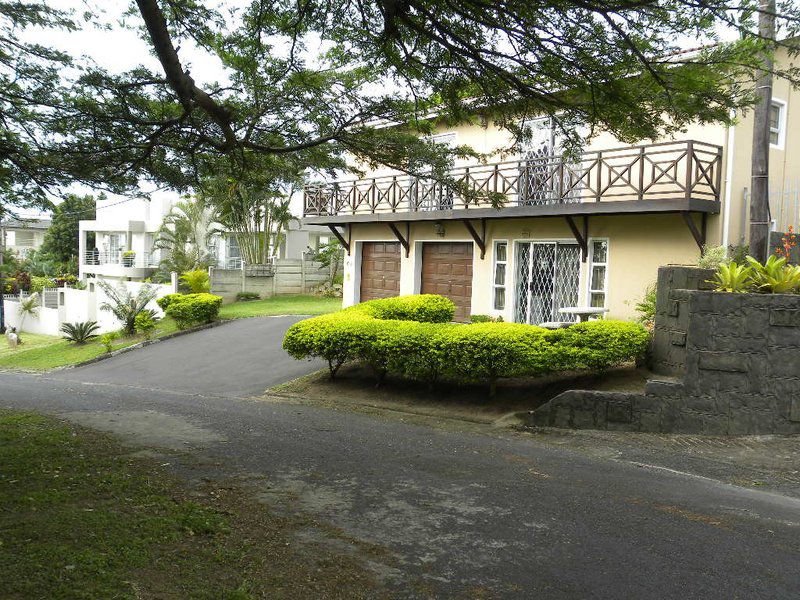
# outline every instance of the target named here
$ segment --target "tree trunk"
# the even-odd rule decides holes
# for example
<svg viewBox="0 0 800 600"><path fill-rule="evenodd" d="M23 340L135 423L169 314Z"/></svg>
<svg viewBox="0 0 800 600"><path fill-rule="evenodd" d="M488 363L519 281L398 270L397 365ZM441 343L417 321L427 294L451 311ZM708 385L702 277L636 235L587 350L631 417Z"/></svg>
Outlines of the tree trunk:
<svg viewBox="0 0 800 600"><path fill-rule="evenodd" d="M750 208L750 232L749 251L752 256L762 262L767 259L769 242L769 162L770 140L770 116L772 100L772 75L773 61L770 48L763 58L763 66L758 75L756 91L759 99L754 110L754 124L752 154ZM759 0L759 34L762 39L775 40L775 0Z"/></svg>

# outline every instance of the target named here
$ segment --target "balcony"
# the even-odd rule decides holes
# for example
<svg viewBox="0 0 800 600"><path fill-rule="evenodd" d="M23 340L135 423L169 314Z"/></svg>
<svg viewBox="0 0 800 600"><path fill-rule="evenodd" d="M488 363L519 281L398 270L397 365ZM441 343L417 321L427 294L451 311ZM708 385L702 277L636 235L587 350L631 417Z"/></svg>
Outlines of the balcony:
<svg viewBox="0 0 800 600"><path fill-rule="evenodd" d="M157 268L160 261L160 257L159 253L137 253L134 255L127 255L122 251L99 252L89 251L84 252L84 260L82 264L85 266L95 266L116 265L128 268L137 268L141 269L152 268Z"/></svg>
<svg viewBox="0 0 800 600"><path fill-rule="evenodd" d="M686 216L695 211L704 215L719 212L722 165L722 147L697 141L680 141L585 152L576 157L554 156L530 156L514 161L458 167L451 172L453 180L477 193L466 197L455 187L431 180L401 174L349 181L306 185L304 192L304 223L334 226L362 222L402 222L427 220L563 216L607 214L622 214L680 212ZM493 208L488 193L499 193L503 199L501 209ZM693 234L697 240L702 233L694 227ZM692 230L693 221L686 220Z"/></svg>

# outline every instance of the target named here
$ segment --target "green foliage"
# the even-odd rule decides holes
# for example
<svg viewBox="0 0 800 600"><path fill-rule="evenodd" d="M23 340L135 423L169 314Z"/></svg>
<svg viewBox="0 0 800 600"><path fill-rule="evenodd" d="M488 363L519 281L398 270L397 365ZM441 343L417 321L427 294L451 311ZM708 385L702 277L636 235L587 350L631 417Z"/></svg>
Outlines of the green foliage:
<svg viewBox="0 0 800 600"><path fill-rule="evenodd" d="M209 253L208 248L214 237L222 232L218 220L217 211L201 197L186 198L175 204L164 218L161 226L156 233L154 248L166 250L166 256L160 264L160 269L164 275L171 272L183 273L207 268L213 261L213 256Z"/></svg>
<svg viewBox="0 0 800 600"><path fill-rule="evenodd" d="M203 269L197 269L185 272L180 276L180 280L185 287L193 294L206 293L210 292L210 278L207 270Z"/></svg>
<svg viewBox="0 0 800 600"><path fill-rule="evenodd" d="M52 256L55 260L66 263L79 254L79 220L94 220L96 203L95 199L92 195L81 196L69 194L55 208L52 213L52 223L45 233L44 239L41 249L42 253ZM93 244L89 243L88 248L91 248ZM101 194L100 199L105 198Z"/></svg>
<svg viewBox="0 0 800 600"><path fill-rule="evenodd" d="M154 299L157 293L154 287L147 284L142 285L134 296L123 282L117 288L104 281L98 281L97 284L110 299L100 305L100 309L111 312L123 325L123 329L126 334L131 335L135 333L135 319L141 312L145 311L148 303Z"/></svg>
<svg viewBox="0 0 800 600"><path fill-rule="evenodd" d="M242 292L237 292L236 297L236 301L245 301L260 300L261 298L260 294L256 292L248 291L240 291Z"/></svg>
<svg viewBox="0 0 800 600"><path fill-rule="evenodd" d="M31 276L30 279L30 290L32 293L35 292L41 293L45 288L52 288L56 286L55 279L49 277L39 276Z"/></svg>
<svg viewBox="0 0 800 600"><path fill-rule="evenodd" d="M655 282L646 287L645 293L641 300L635 304L635 309L638 314L637 321L649 329L653 328L655 318L657 294L657 288Z"/></svg>
<svg viewBox="0 0 800 600"><path fill-rule="evenodd" d="M184 296L184 294L176 293L168 294L156 300L157 305L164 311L166 311L167 307L174 301Z"/></svg>
<svg viewBox="0 0 800 600"><path fill-rule="evenodd" d="M344 256L344 249L339 241L334 238L327 243L319 246L312 256L312 260L320 263L320 269L328 269L330 276L329 284L335 284L339 276L339 267L343 260Z"/></svg>
<svg viewBox="0 0 800 600"><path fill-rule="evenodd" d="M698 267L706 269L715 269L727 260L728 250L726 247L721 245L715 246L704 245L702 251L701 256L698 262Z"/></svg>
<svg viewBox="0 0 800 600"><path fill-rule="evenodd" d="M143 334L145 338L149 340L157 324L157 318L152 310L147 310L138 314L135 318L134 323L136 331Z"/></svg>
<svg viewBox="0 0 800 600"><path fill-rule="evenodd" d="M210 323L217 318L222 302L222 297L207 293L181 295L169 301L165 309L166 314L174 319L180 329L197 324Z"/></svg>
<svg viewBox="0 0 800 600"><path fill-rule="evenodd" d="M752 274L752 268L732 262L720 264L717 271L713 277L709 282L713 284L716 291L739 293L750 291L753 283Z"/></svg>
<svg viewBox="0 0 800 600"><path fill-rule="evenodd" d="M377 319L390 320L401 320L425 322L435 322L440 323L452 321L455 310L455 304L449 299L442 296L429 294L419 294L374 300L360 304L358 310Z"/></svg>
<svg viewBox="0 0 800 600"><path fill-rule="evenodd" d="M64 334L62 338L80 345L86 344L89 340L96 338L98 334L99 326L96 321L85 321L87 322L64 323L59 330Z"/></svg>
<svg viewBox="0 0 800 600"><path fill-rule="evenodd" d="M755 291L766 293L790 293L797 292L800 288L800 267L788 265L785 257L778 257L772 254L763 265L753 258L748 256L747 258L752 274L752 284Z"/></svg>
<svg viewBox="0 0 800 600"><path fill-rule="evenodd" d="M494 317L487 315L476 314L470 316L470 322L474 324L477 323L502 322L503 322L502 316Z"/></svg>
<svg viewBox="0 0 800 600"><path fill-rule="evenodd" d="M649 339L649 333L639 324L604 320L577 324L565 329L553 331L525 324L488 322L466 326L448 322L452 316L452 302L439 296L426 295L374 300L331 314L306 320L291 326L284 339L283 348L297 359L316 357L327 360L332 378L345 361L357 360L371 366L380 382L388 371L433 383L442 375L460 381L480 381L488 383L492 392L498 377L534 376L552 372L577 369L602 370L621 363L640 359L645 353Z"/></svg>
<svg viewBox="0 0 800 600"><path fill-rule="evenodd" d="M113 349L113 342L120 338L120 333L116 331L106 333L100 336L100 341L104 348L107 353L110 353Z"/></svg>

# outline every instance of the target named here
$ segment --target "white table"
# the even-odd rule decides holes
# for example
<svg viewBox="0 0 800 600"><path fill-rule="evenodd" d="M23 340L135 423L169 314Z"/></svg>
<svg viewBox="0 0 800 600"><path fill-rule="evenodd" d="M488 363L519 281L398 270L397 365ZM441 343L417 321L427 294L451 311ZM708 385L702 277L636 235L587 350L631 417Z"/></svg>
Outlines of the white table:
<svg viewBox="0 0 800 600"><path fill-rule="evenodd" d="M608 308L596 307L566 307L558 309L560 314L574 315L578 317L579 322L585 322L591 317L601 315L608 312Z"/></svg>

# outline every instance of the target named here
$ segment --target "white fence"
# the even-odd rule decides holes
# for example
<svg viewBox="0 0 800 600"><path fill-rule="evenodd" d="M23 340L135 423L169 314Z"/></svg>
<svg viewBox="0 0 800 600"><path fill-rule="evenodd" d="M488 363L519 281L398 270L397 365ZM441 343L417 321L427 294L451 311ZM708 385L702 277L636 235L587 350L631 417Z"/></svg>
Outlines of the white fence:
<svg viewBox="0 0 800 600"><path fill-rule="evenodd" d="M19 296L4 295L3 300L7 327L15 327L22 332L52 335L60 335L61 324L90 321L97 321L101 333L118 330L122 325L111 312L100 309L109 299L96 280L88 279L87 289L63 288L45 290L40 296L39 305L34 314L23 314L20 308L25 295ZM135 294L145 285L149 285L156 290L156 299L176 291L172 285L145 284L140 282L123 282L131 293ZM163 314L154 299L146 308L155 310L159 315ZM113 286L121 284L112 280L107 281Z"/></svg>

